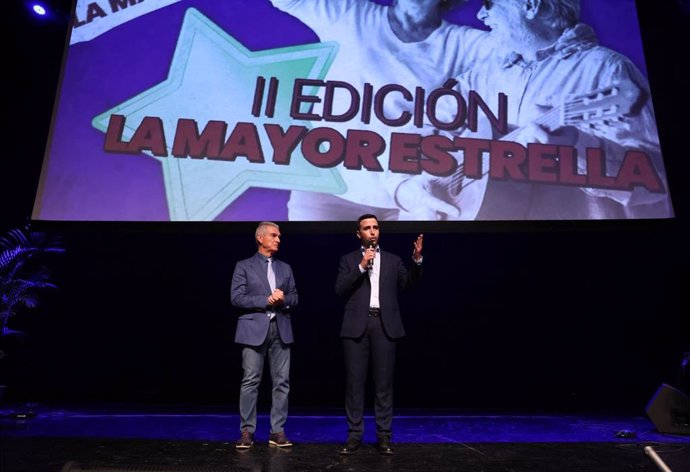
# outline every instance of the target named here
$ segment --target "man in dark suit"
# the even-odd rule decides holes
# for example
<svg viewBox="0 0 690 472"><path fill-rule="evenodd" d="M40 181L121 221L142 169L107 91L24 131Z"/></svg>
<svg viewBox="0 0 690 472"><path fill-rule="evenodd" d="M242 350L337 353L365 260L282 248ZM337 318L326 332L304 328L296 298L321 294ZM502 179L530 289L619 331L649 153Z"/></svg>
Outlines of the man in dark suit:
<svg viewBox="0 0 690 472"><path fill-rule="evenodd" d="M298 304L298 296L291 268L288 264L272 257L279 249L281 233L277 224L270 222L261 222L256 229L255 236L258 249L255 255L236 264L232 279L231 293L232 305L241 310L236 329L235 342L242 345L242 358L243 378L241 383L239 407L241 435L236 444L236 449L250 449L253 444L256 427L258 391L264 367L264 359L268 356L272 381L269 446L282 447L292 446L284 431L284 425L287 419L288 406L290 356L290 344L294 342L289 309Z"/></svg>
<svg viewBox="0 0 690 472"><path fill-rule="evenodd" d="M362 247L341 257L335 289L337 294L346 297L344 316L340 335L343 341L346 376L346 412L348 427L348 439L340 450L340 454L352 454L359 448L364 430L363 416L365 388L369 359L371 360L375 394L375 419L379 450L383 454L393 454L391 442L392 428L393 380L396 341L405 335L398 302L398 287L406 288L418 280L421 274L423 235L419 235L415 241L412 257L414 263L409 271L397 255L379 249L380 232L377 216L367 213L357 219L358 228L356 233Z"/></svg>

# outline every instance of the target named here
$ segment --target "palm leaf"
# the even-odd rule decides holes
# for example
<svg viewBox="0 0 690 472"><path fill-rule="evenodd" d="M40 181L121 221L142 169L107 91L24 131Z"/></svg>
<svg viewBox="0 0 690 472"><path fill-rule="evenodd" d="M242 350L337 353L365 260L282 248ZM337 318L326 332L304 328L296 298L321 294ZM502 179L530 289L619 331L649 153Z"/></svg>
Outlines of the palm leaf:
<svg viewBox="0 0 690 472"><path fill-rule="evenodd" d="M44 289L57 287L50 280L50 274L47 268L37 264L40 256L51 253L59 253L64 252L61 239L58 235L37 231L33 231L27 226L10 230L0 238L0 326L2 333L8 332L7 323L10 317L14 315L19 307L32 309L38 306L40 292Z"/></svg>

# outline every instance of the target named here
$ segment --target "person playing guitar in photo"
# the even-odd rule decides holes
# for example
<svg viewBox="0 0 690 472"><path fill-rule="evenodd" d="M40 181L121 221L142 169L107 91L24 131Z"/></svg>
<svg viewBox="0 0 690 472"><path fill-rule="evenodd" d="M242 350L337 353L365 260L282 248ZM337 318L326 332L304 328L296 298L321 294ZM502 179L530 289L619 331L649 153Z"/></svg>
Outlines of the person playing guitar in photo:
<svg viewBox="0 0 690 472"><path fill-rule="evenodd" d="M453 176L442 178L423 174L415 176L390 176L396 200L402 209L414 215L413 219L493 220L546 219L576 220L585 219L667 218L673 216L654 114L647 80L628 58L599 44L592 28L579 22L580 0L485 0L477 15L490 30L493 51L486 60L458 78L456 89L465 97L471 89L481 95L491 110L497 110L499 93L507 96L507 120L512 132L498 137L485 126L473 134L466 130L449 134L456 136L511 141L528 149L538 143L575 149L574 157L553 155L553 173L557 175L560 166L570 165L574 168L559 171L585 175L594 171L586 156L595 148L603 163L604 178L614 179L619 173L629 151L636 151L636 157L642 156L659 187L651 190L643 185L635 185L630 188L613 188L602 185L538 181L529 177L529 163L525 162L521 169L527 179L499 178L489 173L488 152L484 152L482 177L464 175L462 153L457 151L458 168ZM451 217L439 211L438 201L451 203L460 210L460 217ZM457 113L457 108L447 114Z"/></svg>

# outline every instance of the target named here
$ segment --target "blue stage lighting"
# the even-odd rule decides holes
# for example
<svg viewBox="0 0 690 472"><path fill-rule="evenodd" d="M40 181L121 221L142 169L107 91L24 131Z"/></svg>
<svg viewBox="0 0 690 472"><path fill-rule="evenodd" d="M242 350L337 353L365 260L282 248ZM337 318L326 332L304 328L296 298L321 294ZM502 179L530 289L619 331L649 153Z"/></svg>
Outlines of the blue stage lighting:
<svg viewBox="0 0 690 472"><path fill-rule="evenodd" d="M45 6L41 4L37 3L36 3L31 6L32 11L39 16L46 16L48 12Z"/></svg>

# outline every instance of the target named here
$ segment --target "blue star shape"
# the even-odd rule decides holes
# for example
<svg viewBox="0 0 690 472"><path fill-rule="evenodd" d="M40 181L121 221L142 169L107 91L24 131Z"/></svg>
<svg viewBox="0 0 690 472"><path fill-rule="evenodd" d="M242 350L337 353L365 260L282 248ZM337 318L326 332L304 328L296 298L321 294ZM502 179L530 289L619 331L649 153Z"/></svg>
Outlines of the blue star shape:
<svg viewBox="0 0 690 472"><path fill-rule="evenodd" d="M197 10L191 8L186 11L167 80L100 114L93 119L93 126L105 133L112 114L124 115L127 122L121 138L129 141L144 117L149 116L161 117L166 137L174 136L178 118L195 119L201 129L209 120L226 121L230 131L237 122L253 122L259 132L262 148L268 157L265 163L253 163L240 156L233 161L206 160L174 157L159 157L147 154L161 163L170 217L172 221L211 221L250 187L342 193L346 186L335 169L323 169L309 164L297 147L293 153L290 165L278 165L269 161L272 147L263 128L264 123L280 124L284 129L293 124L310 127L309 123L291 119L289 112L293 80L297 78L323 79L338 49L337 43L316 43L257 51L250 51ZM250 115L257 76L276 77L283 86L278 92L275 113L270 119ZM248 220L256 219L254 215L247 215Z"/></svg>

